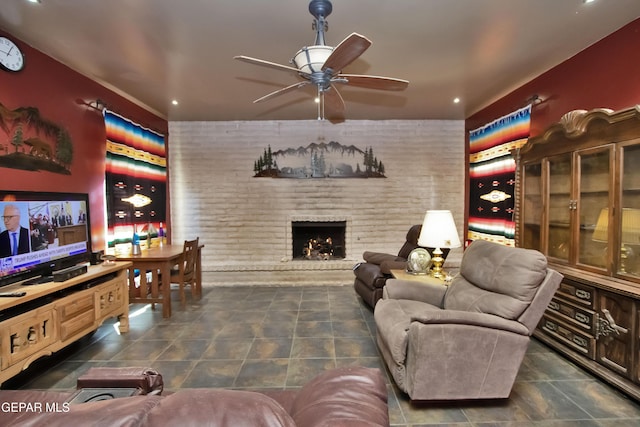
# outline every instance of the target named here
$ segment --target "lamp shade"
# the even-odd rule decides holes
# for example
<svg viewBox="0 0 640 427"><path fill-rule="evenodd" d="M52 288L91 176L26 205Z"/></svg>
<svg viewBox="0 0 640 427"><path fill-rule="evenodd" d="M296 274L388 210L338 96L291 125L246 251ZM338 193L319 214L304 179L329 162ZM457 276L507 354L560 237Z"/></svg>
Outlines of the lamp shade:
<svg viewBox="0 0 640 427"><path fill-rule="evenodd" d="M606 242L608 239L608 225L609 217L608 208L603 208L600 212L596 224L592 238L592 240L600 242Z"/></svg>
<svg viewBox="0 0 640 427"><path fill-rule="evenodd" d="M447 210L428 210L425 215L420 235L418 239L418 245L423 247L438 248L456 248L461 246L459 237L451 211Z"/></svg>
<svg viewBox="0 0 640 427"><path fill-rule="evenodd" d="M627 244L640 244L640 210L631 208L623 208L622 227L622 243Z"/></svg>
<svg viewBox="0 0 640 427"><path fill-rule="evenodd" d="M622 211L621 238L621 244L640 244L640 209L628 208L623 208ZM609 215L608 208L604 208L600 212L592 238L595 241L606 242L608 239L608 223Z"/></svg>

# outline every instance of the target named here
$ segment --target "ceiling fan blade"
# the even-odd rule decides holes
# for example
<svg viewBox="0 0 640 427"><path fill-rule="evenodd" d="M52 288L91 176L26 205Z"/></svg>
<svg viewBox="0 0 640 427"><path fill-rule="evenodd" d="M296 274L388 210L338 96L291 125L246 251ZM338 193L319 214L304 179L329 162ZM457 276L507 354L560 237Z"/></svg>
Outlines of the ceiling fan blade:
<svg viewBox="0 0 640 427"><path fill-rule="evenodd" d="M324 100L324 105L325 109L330 117L338 117L343 115L345 110L345 104L343 99L336 87L333 85L331 85L330 89L323 92Z"/></svg>
<svg viewBox="0 0 640 427"><path fill-rule="evenodd" d="M234 59L235 59L252 64L257 65L263 66L271 68L276 69L293 72L303 75L308 75L308 73L305 73L296 68L268 61L250 57L241 55L239 56L235 56Z"/></svg>
<svg viewBox="0 0 640 427"><path fill-rule="evenodd" d="M334 49L323 65L322 70L330 69L334 71L334 74L340 71L360 56L373 43L361 34L353 33L346 38L338 45Z"/></svg>
<svg viewBox="0 0 640 427"><path fill-rule="evenodd" d="M307 81L302 81L280 89L270 93L260 98L256 99L253 103L257 103L268 100L292 91L299 88L311 83Z"/></svg>
<svg viewBox="0 0 640 427"><path fill-rule="evenodd" d="M340 83L344 83L356 87L383 90L391 90L398 91L406 89L408 87L409 81L401 79L379 76L364 75L344 74L340 74L335 78L335 82ZM340 81L346 78L346 82Z"/></svg>

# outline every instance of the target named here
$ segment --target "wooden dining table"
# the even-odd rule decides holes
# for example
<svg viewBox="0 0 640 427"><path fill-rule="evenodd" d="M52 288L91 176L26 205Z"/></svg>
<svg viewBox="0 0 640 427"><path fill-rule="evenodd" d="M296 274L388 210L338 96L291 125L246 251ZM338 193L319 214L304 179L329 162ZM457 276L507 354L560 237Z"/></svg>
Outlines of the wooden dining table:
<svg viewBox="0 0 640 427"><path fill-rule="evenodd" d="M162 304L163 318L171 317L171 269L176 265L182 266L184 245L166 244L165 245L152 247L148 249L142 249L140 254L124 253L116 254L116 259L120 261L129 261L133 264L129 270L129 303L143 303ZM203 245L198 248L196 264L196 283L194 287L196 298L202 298L201 252ZM139 287L136 286L136 274L139 278Z"/></svg>

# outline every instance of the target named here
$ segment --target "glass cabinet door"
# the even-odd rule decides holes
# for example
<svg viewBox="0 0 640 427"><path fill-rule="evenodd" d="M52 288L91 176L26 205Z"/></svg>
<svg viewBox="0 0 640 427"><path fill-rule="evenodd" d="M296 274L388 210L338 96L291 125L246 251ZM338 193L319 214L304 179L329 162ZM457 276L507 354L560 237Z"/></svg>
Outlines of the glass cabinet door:
<svg viewBox="0 0 640 427"><path fill-rule="evenodd" d="M612 184L611 179L612 160L613 158L611 146L601 149L578 152L576 157L579 164L579 201L577 205L578 241L577 263L601 269L606 269L608 261L609 221L611 217L609 210L609 203Z"/></svg>
<svg viewBox="0 0 640 427"><path fill-rule="evenodd" d="M635 145L627 145L622 147L622 184L620 229L620 240L616 243L620 245L620 250L617 256L617 267L618 273L632 275L640 278L640 172L639 168L640 162L640 141L635 141Z"/></svg>
<svg viewBox="0 0 640 427"><path fill-rule="evenodd" d="M524 171L524 197L521 215L523 225L522 229L521 246L527 248L542 251L541 240L541 233L543 202L542 167L541 163L525 164Z"/></svg>
<svg viewBox="0 0 640 427"><path fill-rule="evenodd" d="M572 171L572 158L571 153L553 157L548 159L549 177L548 235L548 241L547 256L555 258L567 262L569 261L571 241L571 230L570 226L571 208L573 201L571 197Z"/></svg>

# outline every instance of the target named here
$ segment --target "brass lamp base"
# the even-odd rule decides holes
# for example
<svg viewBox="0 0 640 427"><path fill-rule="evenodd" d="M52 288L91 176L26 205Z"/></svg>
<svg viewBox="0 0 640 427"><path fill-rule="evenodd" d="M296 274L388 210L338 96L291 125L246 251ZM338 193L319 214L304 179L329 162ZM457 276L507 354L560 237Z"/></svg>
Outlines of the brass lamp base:
<svg viewBox="0 0 640 427"><path fill-rule="evenodd" d="M634 252L632 248L623 243L621 246L620 255L620 272L623 273L627 273L627 265L628 259L634 256Z"/></svg>
<svg viewBox="0 0 640 427"><path fill-rule="evenodd" d="M440 248L437 248L433 251L431 260L433 265L431 272L432 276L436 278L443 278L444 274L442 268L444 262L444 258L442 257L443 253Z"/></svg>

